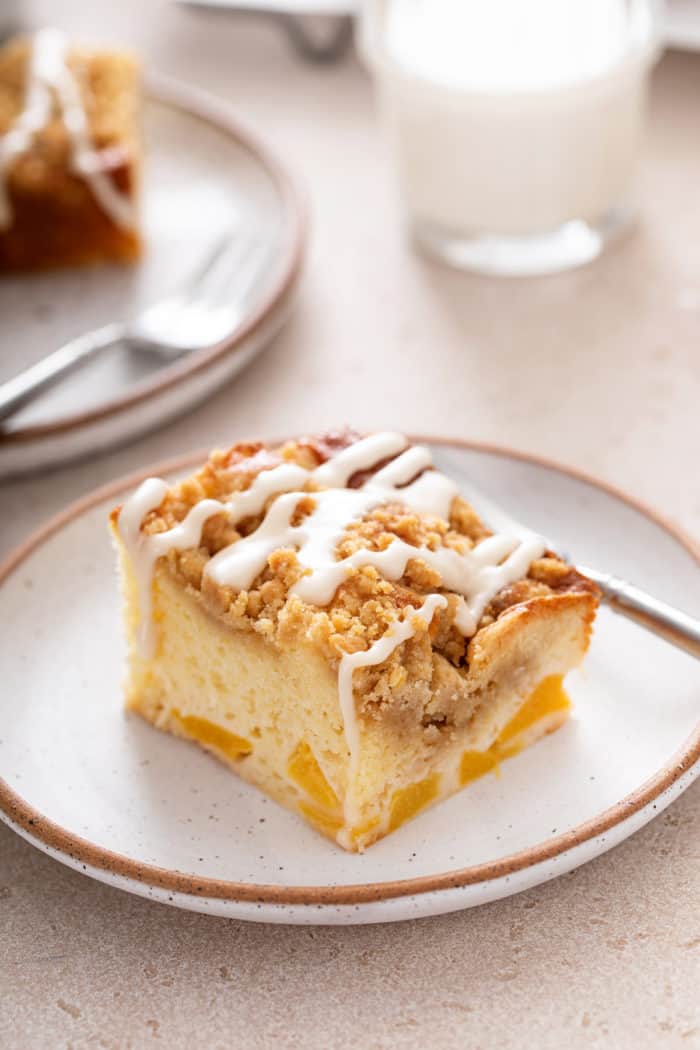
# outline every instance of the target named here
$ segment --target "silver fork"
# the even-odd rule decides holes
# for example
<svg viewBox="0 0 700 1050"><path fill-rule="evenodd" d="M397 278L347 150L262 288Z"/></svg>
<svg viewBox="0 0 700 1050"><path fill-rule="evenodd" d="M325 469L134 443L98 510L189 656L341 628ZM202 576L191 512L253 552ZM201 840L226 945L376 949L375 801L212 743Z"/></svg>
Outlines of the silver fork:
<svg viewBox="0 0 700 1050"><path fill-rule="evenodd" d="M620 614L700 660L700 620L654 597L641 589L618 577L577 563L578 570L598 585L601 591L603 601L615 612ZM533 535L533 530L527 528L486 496L471 482L460 480L460 490L464 496L479 512L485 523L495 531L510 533ZM569 556L560 546L546 538L542 537L549 548L568 560ZM446 458L441 452L441 460Z"/></svg>
<svg viewBox="0 0 700 1050"><path fill-rule="evenodd" d="M260 236L260 230L250 225L223 234L208 252L205 259L180 292L152 305L130 320L111 323L77 337L10 380L0 384L0 421L6 419L65 376L119 344L166 358L175 358L189 352L213 346L222 341L234 331L253 292L267 251L265 238Z"/></svg>

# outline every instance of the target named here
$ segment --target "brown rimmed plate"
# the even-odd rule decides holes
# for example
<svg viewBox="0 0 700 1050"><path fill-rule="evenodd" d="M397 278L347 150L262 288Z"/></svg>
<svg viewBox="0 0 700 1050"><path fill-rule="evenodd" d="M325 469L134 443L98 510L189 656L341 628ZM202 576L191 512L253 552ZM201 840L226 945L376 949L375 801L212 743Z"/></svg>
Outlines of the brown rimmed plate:
<svg viewBox="0 0 700 1050"><path fill-rule="evenodd" d="M649 821L683 791L700 772L700 664L603 608L584 670L569 677L575 713L566 727L504 765L500 778L490 775L408 824L361 856L347 855L191 745L169 738L122 711L120 691L123 652L111 546L105 524L108 511L139 478L117 482L72 506L29 539L0 570L0 614L3 624L4 672L0 703L0 816L36 846L70 866L117 887L177 906L240 919L303 923L354 923L396 920L465 908L522 890L563 873L606 851ZM700 553L696 544L633 499L573 471L501 449L433 439L436 461L456 477L469 480L589 563L613 570L697 615L699 611ZM178 475L201 457L153 467L148 473Z"/></svg>
<svg viewBox="0 0 700 1050"><path fill-rule="evenodd" d="M148 250L136 268L100 267L0 279L0 315L2 322L0 381L8 378L84 331L136 313L140 308L181 289L221 238L222 232L255 229L264 262L253 294L248 298L236 328L223 343L172 361L124 350L113 352L73 375L0 427L0 478L42 469L112 448L170 420L217 390L268 345L289 314L301 273L307 226L304 203L281 162L233 117L229 108L192 88L153 75L148 82L144 113L146 156L142 213Z"/></svg>

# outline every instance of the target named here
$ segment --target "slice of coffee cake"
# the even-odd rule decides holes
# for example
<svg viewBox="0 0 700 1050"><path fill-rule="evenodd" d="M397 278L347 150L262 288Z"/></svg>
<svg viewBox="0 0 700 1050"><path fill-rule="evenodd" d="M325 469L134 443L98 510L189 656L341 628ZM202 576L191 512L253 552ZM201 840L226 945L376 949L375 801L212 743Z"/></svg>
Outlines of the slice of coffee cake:
<svg viewBox="0 0 700 1050"><path fill-rule="evenodd" d="M199 472L177 485L149 478L112 518L123 574L130 653L127 704L158 727L195 740L273 798L297 812L346 849L359 851L564 722L569 708L561 677L581 661L588 645L598 598L595 586L547 550L538 536L492 535L450 479L434 470L429 451L392 432L361 436L346 431L292 441L277 447L246 443L212 455Z"/></svg>
<svg viewBox="0 0 700 1050"><path fill-rule="evenodd" d="M103 261L130 262L140 255L137 209L141 149L139 119L140 107L140 71L132 55L119 51L86 49L72 46L58 30L42 29L32 37L15 39L0 49L0 271L42 269Z"/></svg>

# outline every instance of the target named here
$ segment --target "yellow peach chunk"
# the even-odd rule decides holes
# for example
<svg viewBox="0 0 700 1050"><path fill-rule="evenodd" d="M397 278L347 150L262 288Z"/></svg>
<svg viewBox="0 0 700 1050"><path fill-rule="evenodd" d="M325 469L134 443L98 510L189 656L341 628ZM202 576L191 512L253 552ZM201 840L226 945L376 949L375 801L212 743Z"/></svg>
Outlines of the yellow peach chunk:
<svg viewBox="0 0 700 1050"><path fill-rule="evenodd" d="M567 710L572 706L569 698L563 687L563 675L554 675L543 679L515 715L507 724L501 732L495 744L499 749L546 716L555 712Z"/></svg>
<svg viewBox="0 0 700 1050"><path fill-rule="evenodd" d="M525 731L545 717L558 711L566 711L572 706L563 686L563 676L554 675L543 679L504 728L491 748L485 751L467 751L463 753L460 764L460 784L464 785L498 768L499 761L517 755L523 745L519 739Z"/></svg>
<svg viewBox="0 0 700 1050"><path fill-rule="evenodd" d="M342 816L336 813L331 813L309 804L301 802L298 807L301 814L318 830L332 839L336 838L337 834L343 826L343 821Z"/></svg>
<svg viewBox="0 0 700 1050"><path fill-rule="evenodd" d="M433 774L428 777L395 792L392 799L389 825L389 829L393 831L415 815L437 796L440 778L438 774Z"/></svg>
<svg viewBox="0 0 700 1050"><path fill-rule="evenodd" d="M378 827L380 823L380 818L371 818L363 823L354 827L350 831L350 837L352 842L356 844L366 837Z"/></svg>
<svg viewBox="0 0 700 1050"><path fill-rule="evenodd" d="M463 752L460 764L460 782L462 786L478 778L495 769L498 765L498 757L494 751L490 750L483 752L473 750Z"/></svg>
<svg viewBox="0 0 700 1050"><path fill-rule="evenodd" d="M244 738L206 719L196 716L183 716L178 709L172 709L171 714L183 731L190 737L201 744L214 748L230 759L236 759L251 753L253 749L252 744Z"/></svg>
<svg viewBox="0 0 700 1050"><path fill-rule="evenodd" d="M312 750L306 741L301 741L290 757L287 768L288 775L293 782L303 789L309 798L321 806L329 808L335 808L339 806L339 799L326 778Z"/></svg>

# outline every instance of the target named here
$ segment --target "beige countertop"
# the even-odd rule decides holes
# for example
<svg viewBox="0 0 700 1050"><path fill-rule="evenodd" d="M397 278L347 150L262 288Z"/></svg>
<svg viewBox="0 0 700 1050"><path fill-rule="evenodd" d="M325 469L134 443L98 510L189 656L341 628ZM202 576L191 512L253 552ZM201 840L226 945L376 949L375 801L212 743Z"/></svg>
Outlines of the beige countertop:
<svg viewBox="0 0 700 1050"><path fill-rule="evenodd" d="M347 422L482 439L556 457L619 484L700 535L700 351L700 56L667 55L654 78L652 130L642 186L643 221L637 232L591 268L554 278L517 282L461 276L417 259L402 242L393 185L366 78L352 61L326 70L300 66L275 28L256 21L130 1L115 5L33 0L27 10L91 37L123 39L139 46L159 69L210 88L271 140L309 192L314 235L301 300L285 331L239 380L178 423L101 460L2 487L2 552L54 510L108 478L188 448ZM616 850L565 877L516 897L460 914L390 926L327 929L254 926L171 910L90 881L56 863L0 827L0 1045L4 1050L154 1047L459 1048L700 1047L700 783L668 811Z"/></svg>

